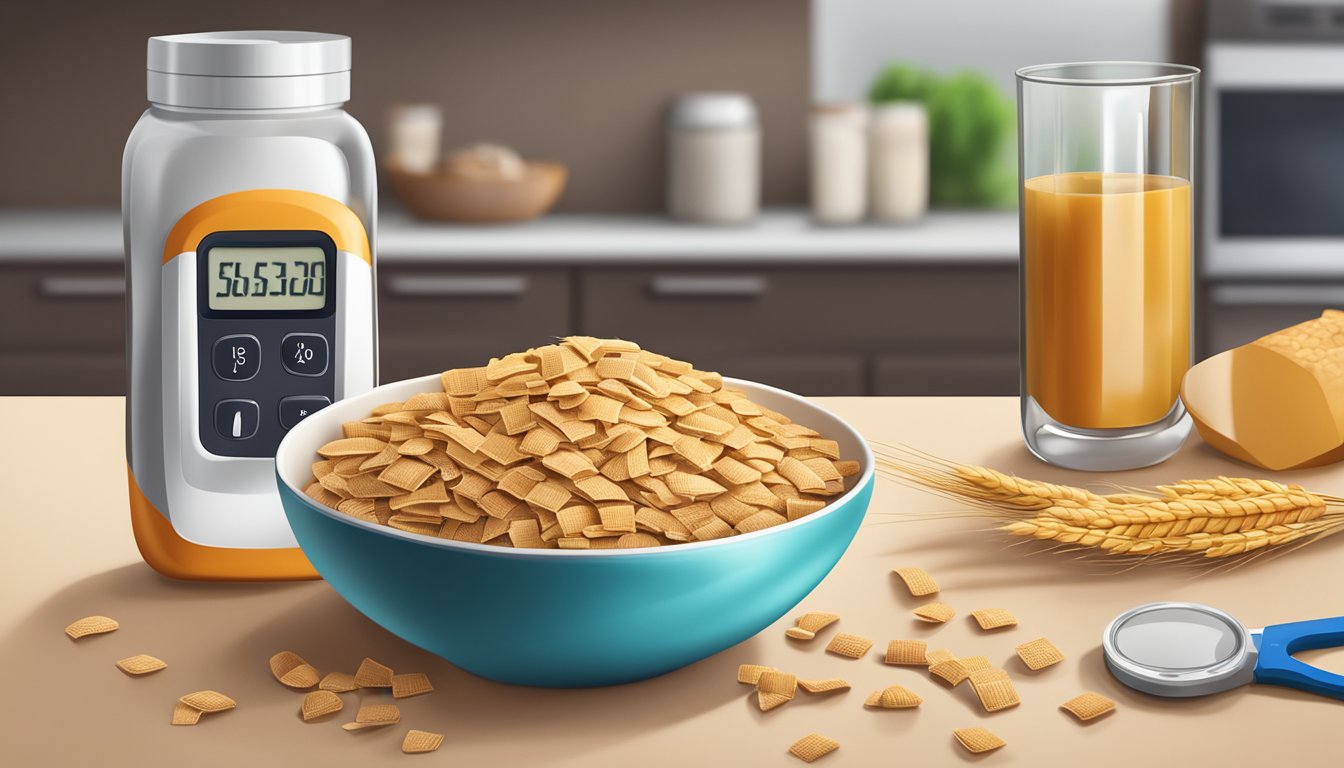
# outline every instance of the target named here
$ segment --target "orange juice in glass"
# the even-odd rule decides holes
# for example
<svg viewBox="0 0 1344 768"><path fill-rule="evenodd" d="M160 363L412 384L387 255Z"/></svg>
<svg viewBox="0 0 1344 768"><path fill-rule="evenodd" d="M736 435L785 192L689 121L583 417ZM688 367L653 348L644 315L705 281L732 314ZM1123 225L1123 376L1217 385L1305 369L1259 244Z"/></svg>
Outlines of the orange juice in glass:
<svg viewBox="0 0 1344 768"><path fill-rule="evenodd" d="M1190 365L1192 344L1192 219L1194 96L1198 71L1190 67L1132 62L1102 62L1031 67L1018 71L1021 190L1021 350L1022 426L1028 447L1043 460L1074 469L1111 470L1153 465L1171 456L1187 437L1191 425L1178 396L1182 376Z"/></svg>

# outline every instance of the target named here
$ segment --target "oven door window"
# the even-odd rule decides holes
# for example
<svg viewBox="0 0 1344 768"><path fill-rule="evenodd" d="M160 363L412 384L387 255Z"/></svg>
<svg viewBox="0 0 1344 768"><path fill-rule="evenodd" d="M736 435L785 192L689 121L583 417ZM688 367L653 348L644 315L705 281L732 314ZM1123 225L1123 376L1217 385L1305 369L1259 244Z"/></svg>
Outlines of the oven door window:
<svg viewBox="0 0 1344 768"><path fill-rule="evenodd" d="M1224 91L1219 94L1219 222L1222 236L1320 237L1344 235L1344 91Z"/></svg>

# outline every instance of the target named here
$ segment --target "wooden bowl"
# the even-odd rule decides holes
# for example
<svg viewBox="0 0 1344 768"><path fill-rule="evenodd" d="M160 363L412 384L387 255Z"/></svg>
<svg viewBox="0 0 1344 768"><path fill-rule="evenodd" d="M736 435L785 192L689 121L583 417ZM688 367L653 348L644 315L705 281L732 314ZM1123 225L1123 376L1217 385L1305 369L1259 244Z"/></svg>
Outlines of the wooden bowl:
<svg viewBox="0 0 1344 768"><path fill-rule="evenodd" d="M527 220L544 214L553 206L563 192L567 178L567 167L560 163L541 161L527 161L524 177L514 180L473 178L439 170L426 173L411 172L390 164L386 165L396 196L411 213L422 219L470 223L495 223Z"/></svg>

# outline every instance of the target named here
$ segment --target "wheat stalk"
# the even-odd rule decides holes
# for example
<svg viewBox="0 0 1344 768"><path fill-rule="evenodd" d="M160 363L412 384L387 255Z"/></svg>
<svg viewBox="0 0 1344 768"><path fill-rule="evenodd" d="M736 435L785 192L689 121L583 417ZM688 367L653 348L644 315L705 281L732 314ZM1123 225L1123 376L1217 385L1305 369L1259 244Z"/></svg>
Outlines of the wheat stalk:
<svg viewBox="0 0 1344 768"><path fill-rule="evenodd" d="M985 467L955 464L918 452L894 453L877 448L879 471L886 476L969 505L983 515L1005 520L999 530L1067 547L1123 555L1197 555L1207 558L1224 558L1317 539L1344 529L1344 499L1268 480L1222 477L1205 480L1184 480L1148 491L1133 488L1116 494L1099 494L1087 489L1020 478Z"/></svg>

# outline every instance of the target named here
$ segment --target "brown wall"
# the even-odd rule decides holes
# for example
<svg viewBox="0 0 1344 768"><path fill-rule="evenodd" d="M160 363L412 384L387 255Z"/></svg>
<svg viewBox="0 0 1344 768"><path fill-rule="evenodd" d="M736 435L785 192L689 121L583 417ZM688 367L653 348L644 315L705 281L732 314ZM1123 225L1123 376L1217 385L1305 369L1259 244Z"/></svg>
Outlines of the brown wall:
<svg viewBox="0 0 1344 768"><path fill-rule="evenodd" d="M572 180L559 208L573 211L655 210L662 207L663 166L662 113L670 97L684 90L729 89L748 91L760 106L765 133L764 196L767 204L800 204L805 198L805 121L809 76L808 0L477 0L295 1L232 0L228 2L49 0L5 5L0 22L0 206L117 205L121 153L126 135L145 106L145 38L151 35L215 29L292 28L346 33L355 40L351 111L369 130L376 150L381 152L385 107L398 101L432 101L446 107L445 140L449 147L477 140L502 141L532 156L568 162Z"/></svg>

